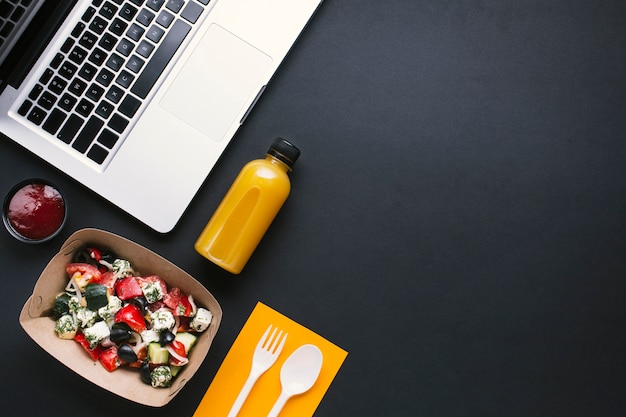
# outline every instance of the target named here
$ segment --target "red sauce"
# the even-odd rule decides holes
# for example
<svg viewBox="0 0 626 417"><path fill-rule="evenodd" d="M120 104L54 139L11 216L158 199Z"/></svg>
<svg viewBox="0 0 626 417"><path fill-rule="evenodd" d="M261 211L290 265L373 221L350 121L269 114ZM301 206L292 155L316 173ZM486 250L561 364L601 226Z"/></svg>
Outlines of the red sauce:
<svg viewBox="0 0 626 417"><path fill-rule="evenodd" d="M9 203L8 208L7 217L11 225L17 233L26 238L36 240L45 238L53 234L62 226L65 215L65 204L60 192L53 187L45 184L30 184L21 188L14 194Z"/></svg>

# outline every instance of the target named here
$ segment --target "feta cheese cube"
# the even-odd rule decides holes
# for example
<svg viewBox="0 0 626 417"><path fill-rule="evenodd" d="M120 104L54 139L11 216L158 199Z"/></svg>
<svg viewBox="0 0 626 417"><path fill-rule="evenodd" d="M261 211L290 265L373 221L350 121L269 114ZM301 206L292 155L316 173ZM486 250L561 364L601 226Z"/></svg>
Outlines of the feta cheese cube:
<svg viewBox="0 0 626 417"><path fill-rule="evenodd" d="M196 315L193 318L190 323L191 328L198 332L202 332L206 330L210 324L213 317L212 313L208 310L201 307L197 309Z"/></svg>
<svg viewBox="0 0 626 417"><path fill-rule="evenodd" d="M89 343L91 348L93 348L99 344L102 340L110 336L110 330L107 324L103 321L99 321L90 327L83 329L83 333L86 339Z"/></svg>
<svg viewBox="0 0 626 417"><path fill-rule="evenodd" d="M150 321L152 329L156 331L168 330L172 330L175 324L175 319L172 313L168 310L160 309L150 314Z"/></svg>

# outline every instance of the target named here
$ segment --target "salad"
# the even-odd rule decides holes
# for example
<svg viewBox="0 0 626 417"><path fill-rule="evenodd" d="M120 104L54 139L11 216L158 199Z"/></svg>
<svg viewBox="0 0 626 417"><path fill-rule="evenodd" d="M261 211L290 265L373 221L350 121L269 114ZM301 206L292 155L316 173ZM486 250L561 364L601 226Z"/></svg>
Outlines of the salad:
<svg viewBox="0 0 626 417"><path fill-rule="evenodd" d="M65 267L69 279L65 290L56 297L54 306L55 330L58 337L78 342L94 361L99 361L107 371L112 372L122 367L138 369L141 381L154 387L169 387L176 376L186 364L199 334L205 331L210 325L213 315L208 309L196 305L192 296L175 287L169 288L164 280L157 275L143 276L133 268L128 260L119 258L114 254L98 248L89 247L77 252L72 262Z"/></svg>

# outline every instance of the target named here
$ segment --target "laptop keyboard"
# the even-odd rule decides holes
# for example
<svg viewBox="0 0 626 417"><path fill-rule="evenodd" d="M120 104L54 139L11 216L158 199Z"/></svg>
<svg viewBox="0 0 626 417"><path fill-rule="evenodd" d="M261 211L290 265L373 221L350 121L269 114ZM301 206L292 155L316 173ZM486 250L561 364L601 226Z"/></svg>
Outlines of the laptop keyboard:
<svg viewBox="0 0 626 417"><path fill-rule="evenodd" d="M39 81L19 107L18 114L101 166L108 160L129 125L172 57L203 12L210 0L93 0L91 4L49 65L40 76Z"/></svg>
<svg viewBox="0 0 626 417"><path fill-rule="evenodd" d="M26 13L29 7L34 4L33 0L0 0L0 47L2 47L8 40L10 36L18 26L20 20Z"/></svg>

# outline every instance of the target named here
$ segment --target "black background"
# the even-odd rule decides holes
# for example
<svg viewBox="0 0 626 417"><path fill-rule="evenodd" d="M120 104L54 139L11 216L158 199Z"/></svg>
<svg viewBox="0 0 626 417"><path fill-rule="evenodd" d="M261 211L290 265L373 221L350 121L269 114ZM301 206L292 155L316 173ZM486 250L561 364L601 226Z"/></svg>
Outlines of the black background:
<svg viewBox="0 0 626 417"><path fill-rule="evenodd" d="M2 276L0 409L12 416L108 416L114 415L191 416L250 312L259 300L317 332L350 352L315 416L625 416L626 292L626 3L622 1L518 1L326 0L175 230L167 235L157 234L5 138L0 140L1 194L25 178L40 177L54 181L66 192L70 206L70 219L59 238L38 246L21 244L4 232L0 233ZM217 297L225 315L213 347L197 375L168 406L156 410L131 403L93 386L55 361L29 339L18 324L18 313L44 266L70 233L85 227L97 227L120 234L154 250L195 276ZM241 276L230 276L195 253L192 245L240 168L249 160L262 156L275 135L290 138L303 152L292 174L293 192Z"/></svg>

